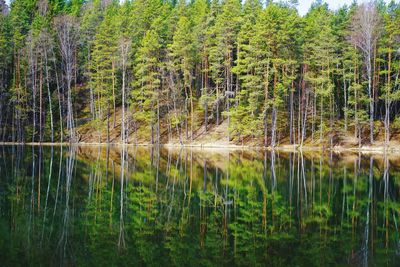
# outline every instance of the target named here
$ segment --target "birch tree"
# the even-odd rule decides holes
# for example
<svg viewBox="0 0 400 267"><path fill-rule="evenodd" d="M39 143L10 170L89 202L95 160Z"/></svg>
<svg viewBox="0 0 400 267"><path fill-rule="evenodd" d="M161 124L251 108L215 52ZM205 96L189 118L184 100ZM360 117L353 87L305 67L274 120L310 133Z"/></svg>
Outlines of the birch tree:
<svg viewBox="0 0 400 267"><path fill-rule="evenodd" d="M380 28L381 22L380 15L374 2L367 2L369 3L364 3L358 6L356 11L353 16L351 24L351 41L360 51L363 57L364 63L366 70L367 83L368 87L367 88L369 100L369 112L370 134L370 143L374 144L374 95L375 91L373 87L373 60L375 56L375 49L380 33Z"/></svg>
<svg viewBox="0 0 400 267"><path fill-rule="evenodd" d="M77 141L75 132L75 128L73 106L73 100L72 85L74 73L76 66L76 51L78 43L79 31L79 27L78 22L76 18L70 15L60 15L54 19L54 25L57 33L62 61L62 67L64 76L65 86L67 97L67 128L69 132L69 141L73 142Z"/></svg>

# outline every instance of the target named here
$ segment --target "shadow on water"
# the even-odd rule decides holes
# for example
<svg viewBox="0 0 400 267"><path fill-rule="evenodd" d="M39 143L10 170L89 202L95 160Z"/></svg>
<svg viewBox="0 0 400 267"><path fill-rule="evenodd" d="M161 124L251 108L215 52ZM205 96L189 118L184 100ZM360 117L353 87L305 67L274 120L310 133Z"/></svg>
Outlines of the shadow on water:
<svg viewBox="0 0 400 267"><path fill-rule="evenodd" d="M240 151L150 148L140 147L76 147L0 146L0 261L3 266L38 265L86 266L91 265L129 265L230 266L234 265L307 266L343 265L358 266L396 266L400 261L400 247L398 218L400 214L400 159L390 155L334 154L317 154L256 151Z"/></svg>

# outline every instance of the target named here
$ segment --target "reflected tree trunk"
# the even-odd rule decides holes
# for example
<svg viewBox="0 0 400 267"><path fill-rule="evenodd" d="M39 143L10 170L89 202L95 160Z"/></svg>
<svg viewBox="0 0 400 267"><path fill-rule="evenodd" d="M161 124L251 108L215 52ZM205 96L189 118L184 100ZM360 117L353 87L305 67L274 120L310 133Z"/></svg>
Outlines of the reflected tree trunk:
<svg viewBox="0 0 400 267"><path fill-rule="evenodd" d="M60 249L60 257L61 257L60 261L61 265L68 265L67 253L67 249L69 233L70 211L70 203L71 187L73 175L75 160L75 146L69 146L68 151L68 156L66 160L65 181L65 205L63 213L62 222L62 228L61 233L58 244L58 249Z"/></svg>
<svg viewBox="0 0 400 267"><path fill-rule="evenodd" d="M50 160L49 169L49 173L47 186L46 195L45 205L43 215L43 220L42 225L43 223L42 231L41 240L40 244L42 245L43 240L44 236L45 226L47 221L48 203L50 189L51 183L52 174L53 164L54 148L52 145L51 150Z"/></svg>
<svg viewBox="0 0 400 267"><path fill-rule="evenodd" d="M368 266L369 266L368 260L369 256L370 228L370 222L371 218L370 212L372 204L373 184L373 166L374 160L372 156L371 155L370 160L368 186L368 198L366 214L366 219L364 231L364 236L362 252L363 250L363 266L367 267Z"/></svg>
<svg viewBox="0 0 400 267"><path fill-rule="evenodd" d="M119 232L118 247L120 250L124 248L125 248L125 240L124 219L124 191L125 167L126 151L126 147L124 144L122 148L121 161L121 172L120 193L120 217Z"/></svg>

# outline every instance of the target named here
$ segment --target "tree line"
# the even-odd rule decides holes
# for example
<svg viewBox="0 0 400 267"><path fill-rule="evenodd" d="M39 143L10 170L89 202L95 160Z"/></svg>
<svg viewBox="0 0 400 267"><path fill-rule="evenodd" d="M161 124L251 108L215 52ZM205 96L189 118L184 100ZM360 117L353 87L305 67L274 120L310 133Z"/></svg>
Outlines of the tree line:
<svg viewBox="0 0 400 267"><path fill-rule="evenodd" d="M297 1L221 0L195 0L191 1L161 0L136 0L123 2L107 0L13 0L8 8L4 2L0 1L0 140L18 142L79 142L84 128L94 129L98 142L136 142L146 140L154 144L175 140L181 144L193 141L200 135L224 124L226 142L244 143L248 140L257 140L260 145L273 147L283 142L301 145L306 143L335 145L340 139L351 138L357 145L374 144L378 140L387 145L392 135L400 128L399 105L400 3L378 1L354 4L332 11L321 1L314 2L307 14L301 17L296 10Z"/></svg>

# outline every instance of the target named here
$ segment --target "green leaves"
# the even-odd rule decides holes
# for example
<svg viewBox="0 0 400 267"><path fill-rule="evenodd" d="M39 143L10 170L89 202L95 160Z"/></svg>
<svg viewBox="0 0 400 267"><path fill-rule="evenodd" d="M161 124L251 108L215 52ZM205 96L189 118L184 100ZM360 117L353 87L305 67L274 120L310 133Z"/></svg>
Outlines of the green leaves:
<svg viewBox="0 0 400 267"><path fill-rule="evenodd" d="M76 87L72 95L78 123L96 121L83 126L110 131L109 117L114 115L112 131L118 131L117 115L121 107L123 86L132 123L148 134L155 124L165 126L169 141L178 137L184 143L182 133L186 131L186 139L192 141L201 128L211 129L229 119L229 140L239 143L247 138L256 144L273 145L286 140L286 127L290 129L290 144L310 138L314 141L317 120L321 129L332 129L350 124L357 127L364 123L364 113L375 108L370 120L386 120L387 126L398 116L392 113L400 105L399 80L399 4L378 4L382 27L367 71L363 55L351 41L351 22L357 8L356 4L333 11L324 3L316 1L304 17L300 17L296 9L296 1L267 1L266 5L259 0L222 0L167 1L157 0L112 1L14 0L9 13L0 16L0 62L3 103L13 99L14 107L7 106L7 138L12 138L12 129L18 127L19 135L23 137L22 128L32 132L35 112L28 105L36 96L40 86L47 83L44 75L40 73L41 60L35 57L45 45L54 47L49 53L49 91L57 97L60 115L55 125L62 125L64 112L69 104L62 102L67 94L64 89L66 76ZM55 17L66 13L79 23L78 44L68 57L76 59L77 67L65 74L57 38L50 26ZM120 38L130 39L131 50L121 69ZM50 43L42 44L40 36L45 31ZM367 91L372 85L374 97L366 100ZM47 111L48 99L41 97L42 105ZM204 114L204 119L199 119L199 114ZM371 80L370 86L364 83Z"/></svg>

